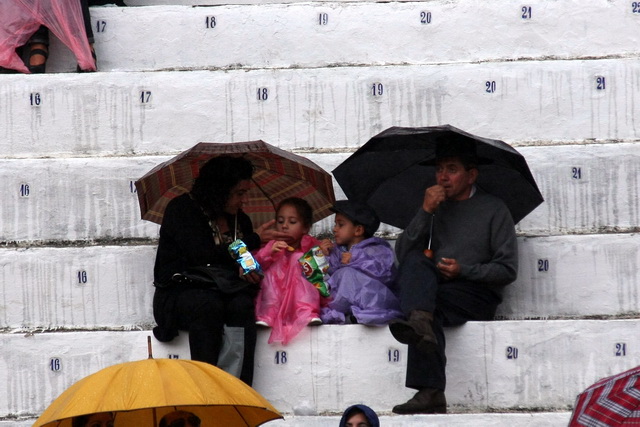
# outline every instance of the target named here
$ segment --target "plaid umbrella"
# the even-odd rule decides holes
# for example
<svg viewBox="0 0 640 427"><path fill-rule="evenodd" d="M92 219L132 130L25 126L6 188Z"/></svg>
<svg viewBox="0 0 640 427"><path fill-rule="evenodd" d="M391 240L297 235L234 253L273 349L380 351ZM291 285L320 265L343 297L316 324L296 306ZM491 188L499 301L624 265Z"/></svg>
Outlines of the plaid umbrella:
<svg viewBox="0 0 640 427"><path fill-rule="evenodd" d="M190 191L202 165L214 157L225 155L243 157L251 161L255 169L252 179L255 184L250 190L248 200L243 209L251 218L255 226L274 219L276 205L287 197L298 197L307 201L313 209L313 220L317 221L332 214L330 208L335 200L332 179L330 174L311 161L301 156L280 149L262 141L234 143L212 143L202 142L154 168L135 182L142 215L142 219L161 224L166 206L173 198Z"/></svg>
<svg viewBox="0 0 640 427"><path fill-rule="evenodd" d="M609 377L600 380L588 388L578 396L569 426L601 427L631 425L640 425L640 366L625 372Z"/></svg>

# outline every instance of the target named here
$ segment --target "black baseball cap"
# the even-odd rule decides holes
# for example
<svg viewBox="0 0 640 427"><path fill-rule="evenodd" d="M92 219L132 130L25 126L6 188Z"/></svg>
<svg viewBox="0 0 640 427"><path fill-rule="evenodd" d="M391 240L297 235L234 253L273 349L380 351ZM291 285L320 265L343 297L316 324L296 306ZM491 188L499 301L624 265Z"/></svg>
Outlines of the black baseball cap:
<svg viewBox="0 0 640 427"><path fill-rule="evenodd" d="M331 210L336 213L340 213L344 215L352 221L363 226L365 231L365 235L369 236L373 236L381 223L373 209L364 203L346 200L340 200L335 202Z"/></svg>

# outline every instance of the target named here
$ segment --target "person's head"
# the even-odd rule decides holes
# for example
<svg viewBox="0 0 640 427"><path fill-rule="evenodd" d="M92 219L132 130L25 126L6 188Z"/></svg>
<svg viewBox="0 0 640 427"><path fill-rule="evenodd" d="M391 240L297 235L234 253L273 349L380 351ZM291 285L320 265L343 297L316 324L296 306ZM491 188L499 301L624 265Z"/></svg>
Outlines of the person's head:
<svg viewBox="0 0 640 427"><path fill-rule="evenodd" d="M192 413L187 411L176 411L169 413L162 417L159 423L159 427L200 427L201 421L199 417Z"/></svg>
<svg viewBox="0 0 640 427"><path fill-rule="evenodd" d="M195 179L191 194L200 205L213 217L219 216L224 213L235 214L241 209L246 201L248 191L252 184L251 179L254 170L251 162L243 157L220 156L211 159L200 168L199 176Z"/></svg>
<svg viewBox="0 0 640 427"><path fill-rule="evenodd" d="M335 203L331 210L336 213L335 218L335 224L333 230L335 240L338 245L343 245L350 246L374 235L380 225L380 221L374 211L370 207L365 204L346 200L340 200Z"/></svg>
<svg viewBox="0 0 640 427"><path fill-rule="evenodd" d="M478 165L489 161L488 160L477 157L475 141L461 137L457 138L451 138L437 143L435 160L436 170L436 183L445 188L446 199L456 201L468 199L471 193L472 188L478 176Z"/></svg>
<svg viewBox="0 0 640 427"><path fill-rule="evenodd" d="M472 188L478 176L478 171L477 166L470 164L465 164L463 158L455 157L446 157L448 158L439 159L436 166L436 183L444 188L446 197L449 200L459 201L469 199Z"/></svg>
<svg viewBox="0 0 640 427"><path fill-rule="evenodd" d="M114 418L113 413L109 412L104 412L102 413L98 413L75 417L73 418L72 423L72 427L114 427Z"/></svg>
<svg viewBox="0 0 640 427"><path fill-rule="evenodd" d="M380 425L377 414L369 407L365 405L360 404L354 405L346 409L340 421L339 427L379 427Z"/></svg>
<svg viewBox="0 0 640 427"><path fill-rule="evenodd" d="M297 248L303 236L308 233L312 225L313 219L312 220L313 211L310 205L303 199L294 197L286 199L279 203L276 212L276 228L277 230L288 234L291 238L290 246Z"/></svg>

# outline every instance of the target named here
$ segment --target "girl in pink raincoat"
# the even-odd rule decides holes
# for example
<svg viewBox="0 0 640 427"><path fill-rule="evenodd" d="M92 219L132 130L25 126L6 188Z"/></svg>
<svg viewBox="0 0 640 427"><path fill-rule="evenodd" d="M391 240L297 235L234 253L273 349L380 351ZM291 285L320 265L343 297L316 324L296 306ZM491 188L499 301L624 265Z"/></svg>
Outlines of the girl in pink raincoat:
<svg viewBox="0 0 640 427"><path fill-rule="evenodd" d="M60 0L0 0L0 16L2 20L0 27L0 67L14 70L25 73L31 72L16 53L15 49L24 45L35 32L43 25L56 35L75 55L81 70L96 70L95 62L86 33L82 6L80 1ZM38 49L34 54L46 56L48 52Z"/></svg>
<svg viewBox="0 0 640 427"><path fill-rule="evenodd" d="M312 224L312 209L307 202L299 198L290 198L281 202L276 211L276 230L289 234L290 238L287 242L272 240L256 253L256 258L264 272L264 278L261 283L261 289L256 299L256 317L258 325L271 327L272 329L268 342L287 344L307 325L317 325L321 323L319 316L320 310L320 295L317 289L304 277L298 260L307 251L321 243L308 234Z"/></svg>

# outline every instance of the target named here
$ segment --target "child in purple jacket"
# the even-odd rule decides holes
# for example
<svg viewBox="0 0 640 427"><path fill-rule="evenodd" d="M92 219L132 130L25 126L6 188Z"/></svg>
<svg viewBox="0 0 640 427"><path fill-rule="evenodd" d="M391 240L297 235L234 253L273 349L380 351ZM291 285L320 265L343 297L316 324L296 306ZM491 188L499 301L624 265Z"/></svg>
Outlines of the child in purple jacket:
<svg viewBox="0 0 640 427"><path fill-rule="evenodd" d="M328 239L322 242L321 247L329 252L328 259L330 267L328 272L330 276L327 282L330 293L330 302L322 308L321 315L323 323L343 324L348 323L357 323L369 325L385 325L391 320L402 316L395 286L396 268L394 264L394 253L388 242L373 235L381 223L373 210L365 204L344 200L336 202L332 209L336 213L334 229L335 246Z"/></svg>

